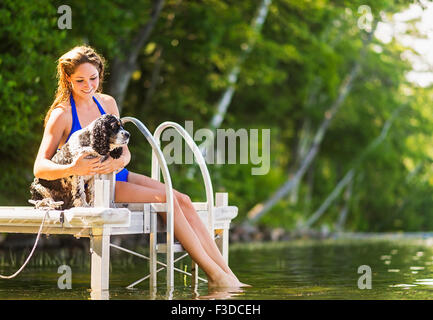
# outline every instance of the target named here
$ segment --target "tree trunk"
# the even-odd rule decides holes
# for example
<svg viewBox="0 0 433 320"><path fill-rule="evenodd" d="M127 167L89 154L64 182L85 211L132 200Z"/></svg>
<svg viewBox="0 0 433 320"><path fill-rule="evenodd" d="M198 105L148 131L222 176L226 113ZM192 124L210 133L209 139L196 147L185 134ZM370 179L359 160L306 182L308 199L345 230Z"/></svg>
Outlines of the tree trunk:
<svg viewBox="0 0 433 320"><path fill-rule="evenodd" d="M309 118L305 119L305 120L299 136L298 143L296 150L296 157L294 165L289 177L293 176L296 169L305 157L311 144L312 131L311 128L311 122ZM298 201L299 185L299 181L293 188L290 193L289 199L292 204L296 204Z"/></svg>
<svg viewBox="0 0 433 320"><path fill-rule="evenodd" d="M336 228L337 232L342 232L346 221L347 217L349 211L350 201L352 197L353 189L353 180L352 178L346 189L344 196L344 203L343 207L340 212L338 220L336 224Z"/></svg>
<svg viewBox="0 0 433 320"><path fill-rule="evenodd" d="M403 105L394 111L390 118L386 121L379 136L374 139L354 162L353 166L339 182L331 193L325 200L316 212L313 213L313 214L301 228L308 228L315 222L319 219L332 203L340 193L342 189L352 182L355 172L361 163L365 158L369 154L381 143L384 141L388 133L393 122L401 110L408 105Z"/></svg>
<svg viewBox="0 0 433 320"><path fill-rule="evenodd" d="M224 119L225 115L230 104L235 90L235 85L237 81L241 66L253 48L255 43L255 36L253 39L248 45L246 50L242 52L241 56L239 58L237 63L231 71L228 77L229 85L221 97L218 103L216 108L217 110L210 122L210 127L213 129L219 128ZM266 19L268 11L272 1L270 0L263 0L252 23L252 27L255 33L259 33Z"/></svg>
<svg viewBox="0 0 433 320"><path fill-rule="evenodd" d="M160 79L160 73L163 62L162 55L163 50L162 48L158 48L156 53L157 57L156 61L152 71L151 79L151 83L146 93L145 100L142 109L145 110L149 108L151 104L152 99L155 92Z"/></svg>
<svg viewBox="0 0 433 320"><path fill-rule="evenodd" d="M111 77L108 84L108 93L114 97L117 103L120 113L123 106L123 103L128 85L132 74L136 67L136 62L140 51L147 42L156 24L164 4L164 0L156 0L153 7L150 20L144 25L140 27L135 38L130 44L125 47L124 57L115 58L112 64L111 73Z"/></svg>
<svg viewBox="0 0 433 320"><path fill-rule="evenodd" d="M254 46L256 37L253 37L252 41L248 45L246 50L242 52L236 64L228 75L229 84L216 105L216 112L211 119L209 123L209 127L213 132L221 126L235 91L235 85L237 82L241 66ZM273 0L262 0L261 4L258 9L256 15L251 24L252 28L256 34L260 32L263 25L266 19L269 8ZM206 139L206 141L199 146L200 151L205 159L207 150L210 146L214 144L215 134L210 139ZM198 167L194 165L190 167L187 173L187 178L192 180ZM218 150L216 150L217 154L216 159L218 156Z"/></svg>
<svg viewBox="0 0 433 320"><path fill-rule="evenodd" d="M303 161L306 156L308 151L311 146L313 134L311 126L311 119L307 117L303 121L302 127L298 136L298 140L296 144L296 155L292 165L290 166L289 175L289 179L294 175L299 165ZM305 109L307 110L317 105L317 98L322 83L322 79L320 77L316 76L310 85L309 94L305 102ZM290 193L290 201L292 204L296 204L298 200L299 185L299 181L292 189Z"/></svg>
<svg viewBox="0 0 433 320"><path fill-rule="evenodd" d="M351 182L355 174L355 169L352 168L337 185L330 195L329 195L319 208L302 226L302 228L307 229L322 216L322 215L329 207L332 203L339 195L342 189L350 182Z"/></svg>
<svg viewBox="0 0 433 320"><path fill-rule="evenodd" d="M313 194L314 190L314 186L315 168L315 162L313 161L307 171L307 188L304 199L304 203L303 212L307 213L308 215L311 211Z"/></svg>
<svg viewBox="0 0 433 320"><path fill-rule="evenodd" d="M339 89L337 98L331 106L325 113L324 118L315 136L311 147L307 155L298 170L292 178L284 183L264 204L260 203L253 207L247 215L247 223L255 223L261 216L267 212L297 185L305 173L311 163L319 151L320 145L329 126L351 89L354 81L359 72L361 63L366 53L368 46L372 39L375 30L377 26L377 22L375 22L374 26L363 46L361 50L360 57L342 83Z"/></svg>

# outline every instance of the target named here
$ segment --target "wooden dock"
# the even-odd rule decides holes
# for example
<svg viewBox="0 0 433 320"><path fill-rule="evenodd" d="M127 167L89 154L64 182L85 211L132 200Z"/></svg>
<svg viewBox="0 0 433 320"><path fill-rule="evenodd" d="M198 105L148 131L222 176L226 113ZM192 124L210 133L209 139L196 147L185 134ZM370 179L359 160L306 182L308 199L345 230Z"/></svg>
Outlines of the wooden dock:
<svg viewBox="0 0 433 320"><path fill-rule="evenodd" d="M174 241L173 222L173 190L170 176L167 165L160 149L159 139L163 130L169 127L176 129L183 137L194 153L202 174L206 191L206 202L193 202L195 208L213 238L216 230L219 235L216 242L226 262L228 263L229 240L229 230L231 221L237 216L238 210L236 206L228 206L228 193L216 193L214 196L209 174L204 160L194 141L180 125L172 122L166 122L160 125L152 136L145 126L138 120L130 117L122 118L123 123L133 122L144 135L152 147L152 178L159 181L162 172L166 189L166 203L114 203L114 190L115 178L114 174L95 176L95 207L78 207L65 210L43 210L28 206L16 207L0 207L0 232L13 233L34 233L49 234L66 234L90 239L91 265L91 286L92 298L101 299L108 298L109 278L110 248L118 249L141 256L133 251L110 244L110 236L115 235L149 234L150 253L148 258L150 269L150 274L130 285L129 288L149 278L149 287L154 290L157 286L156 273L162 269L157 269L157 264L161 264L166 266L167 288L174 288L174 271L182 271L174 267L174 253L184 251L181 245ZM193 265L191 276L193 285L197 285L199 279L197 266ZM156 234L160 232L165 233L166 239L165 243L158 243ZM158 216L158 212L167 212L165 225ZM160 262L156 259L160 253L166 255L165 264Z"/></svg>

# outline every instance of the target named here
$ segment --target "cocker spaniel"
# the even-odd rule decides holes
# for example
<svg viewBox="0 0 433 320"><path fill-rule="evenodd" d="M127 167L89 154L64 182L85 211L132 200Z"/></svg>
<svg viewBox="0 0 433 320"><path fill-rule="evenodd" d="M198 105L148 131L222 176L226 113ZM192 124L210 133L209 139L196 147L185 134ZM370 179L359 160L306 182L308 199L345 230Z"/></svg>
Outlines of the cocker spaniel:
<svg viewBox="0 0 433 320"><path fill-rule="evenodd" d="M109 114L105 114L91 123L86 127L73 133L67 143L55 154L51 160L58 164L70 164L75 159L84 153L90 153L86 158L90 158L101 157L101 162L105 161L110 156L115 159L119 158L122 153L122 146L128 144L130 135L129 132L124 129L121 121L116 116ZM73 207L86 207L93 206L94 176L89 174L88 176L71 176L54 180L48 180L39 178L35 178L30 188L31 198L30 203L34 204L36 208L59 208L63 210Z"/></svg>

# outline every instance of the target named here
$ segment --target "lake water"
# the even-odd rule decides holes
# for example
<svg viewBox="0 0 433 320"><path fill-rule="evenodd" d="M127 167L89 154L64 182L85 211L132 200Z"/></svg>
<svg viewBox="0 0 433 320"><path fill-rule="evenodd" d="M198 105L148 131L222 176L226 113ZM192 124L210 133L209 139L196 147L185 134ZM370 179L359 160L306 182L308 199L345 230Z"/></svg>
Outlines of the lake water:
<svg viewBox="0 0 433 320"><path fill-rule="evenodd" d="M149 292L147 280L132 289L125 289L128 285L145 275L149 269L146 261L111 249L110 284L109 299L234 299L261 300L274 299L280 300L295 299L433 299L433 238L427 239L345 239L314 241L297 241L282 243L244 244L232 244L230 251L230 265L241 281L253 285L236 292L209 292L206 284L201 283L195 291L191 288L189 279L175 272L175 289L171 292L166 291L163 270L159 275L159 283L156 293ZM58 250L56 251L37 249L30 263L19 276L11 280L0 280L0 299L90 299L90 255L83 251ZM0 274L11 274L17 270L29 251L18 252L3 252L0 257ZM63 264L70 265L72 273L72 289L59 289L57 283L61 274L57 273L58 267ZM366 284L366 273L358 273L358 268L364 265L371 269L371 289L360 289L358 283L361 276L361 284ZM181 269L190 271L190 260L176 264Z"/></svg>

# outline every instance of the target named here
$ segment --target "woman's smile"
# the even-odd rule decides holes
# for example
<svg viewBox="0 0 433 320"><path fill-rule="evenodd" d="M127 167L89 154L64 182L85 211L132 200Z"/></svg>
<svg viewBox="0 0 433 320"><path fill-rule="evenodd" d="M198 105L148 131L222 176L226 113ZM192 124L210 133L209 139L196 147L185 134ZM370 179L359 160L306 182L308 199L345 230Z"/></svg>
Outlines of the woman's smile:
<svg viewBox="0 0 433 320"><path fill-rule="evenodd" d="M89 94L93 92L93 88L87 91L85 90L80 90L85 94Z"/></svg>

